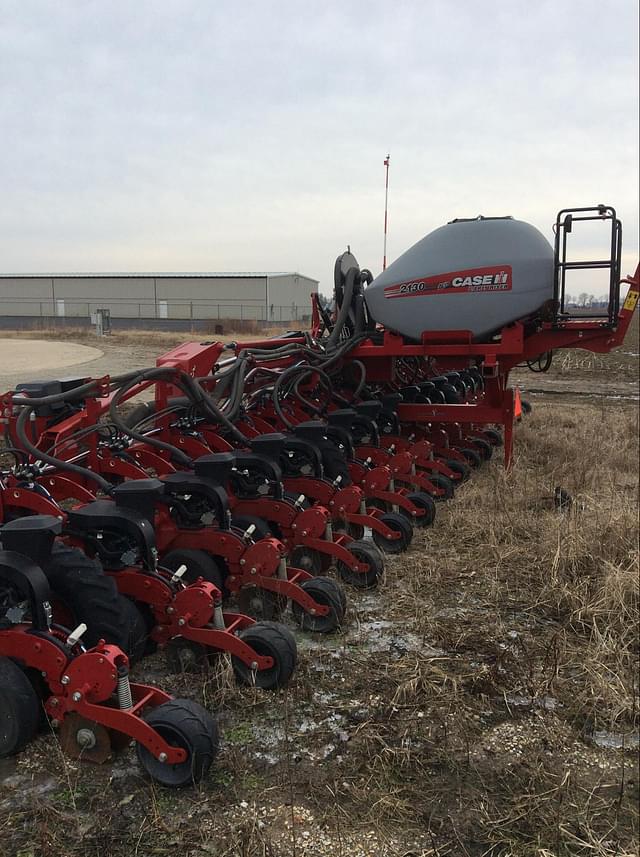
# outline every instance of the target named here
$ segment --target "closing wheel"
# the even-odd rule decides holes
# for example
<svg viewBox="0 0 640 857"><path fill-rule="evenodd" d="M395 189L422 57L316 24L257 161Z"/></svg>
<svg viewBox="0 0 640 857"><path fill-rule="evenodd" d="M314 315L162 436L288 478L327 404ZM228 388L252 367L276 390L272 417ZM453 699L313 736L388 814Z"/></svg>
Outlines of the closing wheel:
<svg viewBox="0 0 640 857"><path fill-rule="evenodd" d="M446 459L444 462L447 467L455 473L460 474L460 481L463 482L468 480L470 476L470 467L462 462L452 459Z"/></svg>
<svg viewBox="0 0 640 857"><path fill-rule="evenodd" d="M387 513L380 516L379 520L391 529L399 534L399 539L394 539L388 538L374 530L372 532L374 542L377 547L384 552L390 554L398 554L404 552L409 546L413 538L413 526L411 520L403 515L396 513Z"/></svg>
<svg viewBox="0 0 640 857"><path fill-rule="evenodd" d="M454 485L449 478L441 474L433 474L429 476L429 480L434 487L442 489L443 493L432 495L435 501L445 501L454 498Z"/></svg>
<svg viewBox="0 0 640 857"><path fill-rule="evenodd" d="M54 597L62 603L63 609L70 614L64 617L63 624L70 624L73 628L82 622L88 626L83 638L83 644L91 648L101 639L118 646L133 657L140 657L144 647L140 651L138 638L139 632L135 626L137 618L124 602L127 601L118 592L116 582L112 577L105 575L99 565L78 549L55 544L49 559L43 567Z"/></svg>
<svg viewBox="0 0 640 857"><path fill-rule="evenodd" d="M341 561L337 562L337 570L343 580L357 588L365 589L375 587L384 570L384 560L382 555L375 545L364 541L359 542L353 541L348 546L348 550L354 557L357 563L364 562L370 567L366 572L358 572L351 568Z"/></svg>
<svg viewBox="0 0 640 857"><path fill-rule="evenodd" d="M50 732L49 718L45 710L44 705L50 694L49 688L45 678L42 675L41 671L31 668L25 668L24 672L29 680L39 702L39 716L37 730L39 733Z"/></svg>
<svg viewBox="0 0 640 857"><path fill-rule="evenodd" d="M418 491L407 494L407 498L425 514L415 517L411 516L409 519L415 527L422 529L433 524L436 516L436 506L433 498L427 492ZM402 514L409 516L408 511L401 509Z"/></svg>
<svg viewBox="0 0 640 857"><path fill-rule="evenodd" d="M28 677L19 666L6 657L0 657L0 757L10 756L18 752L30 742L37 732L40 720L41 703Z"/></svg>
<svg viewBox="0 0 640 857"><path fill-rule="evenodd" d="M286 686L295 670L297 659L297 648L295 639L287 627L278 622L258 622L242 631L239 637L259 655L271 657L274 662L272 667L258 671L253 670L236 656L232 656L232 663L235 674L239 683L267 690L277 689Z"/></svg>
<svg viewBox="0 0 640 857"><path fill-rule="evenodd" d="M503 438L501 432L495 429L487 428L488 429L483 429L481 433L483 438L484 438L493 446L498 446L498 447L503 445Z"/></svg>
<svg viewBox="0 0 640 857"><path fill-rule="evenodd" d="M468 448L461 448L459 451L465 458L469 464L474 470L480 467L482 462L482 458L478 451L474 449Z"/></svg>
<svg viewBox="0 0 640 857"><path fill-rule="evenodd" d="M175 699L157 706L144 719L169 745L187 750L187 759L182 763L170 765L157 759L142 744L137 744L137 753L141 765L149 776L162 785L177 788L199 782L207 773L218 751L219 737L216 721L202 706L190 700Z"/></svg>
<svg viewBox="0 0 640 857"><path fill-rule="evenodd" d="M266 520L256 516L242 515L240 516L232 516L231 526L239 529L245 532L252 524L255 528L252 537L255 542L263 538L273 537L274 534Z"/></svg>
<svg viewBox="0 0 640 857"><path fill-rule="evenodd" d="M321 574L323 569L323 563L321 555L314 549L303 546L296 546L293 551L290 558L290 566L301 569L315 576Z"/></svg>
<svg viewBox="0 0 640 857"><path fill-rule="evenodd" d="M184 565L187 569L181 579L186 583L192 583L201 577L206 581L213 584L224 594L225 590L224 581L225 575L217 561L205 551L192 549L176 549L168 553L161 558L161 566L174 572Z"/></svg>
<svg viewBox="0 0 640 857"><path fill-rule="evenodd" d="M143 605L139 606L127 597L122 596L120 600L122 618L129 630L129 640L128 645L124 650L128 656L131 664L134 664L141 660L144 655L154 650L155 644L150 638L150 634L155 624L150 609Z"/></svg>
<svg viewBox="0 0 640 857"><path fill-rule="evenodd" d="M492 446L489 441L481 437L476 436L472 436L468 439L473 443L474 448L478 451L481 457L485 461L491 459L493 452Z"/></svg>
<svg viewBox="0 0 640 857"><path fill-rule="evenodd" d="M444 383L439 386L440 393L441 391L444 395L447 404L460 404L462 401L462 397L454 385L449 383Z"/></svg>
<svg viewBox="0 0 640 857"><path fill-rule="evenodd" d="M341 627L346 611L346 597L343 590L336 581L326 578L314 578L303 581L300 588L319 604L329 608L329 612L325 615L313 615L307 612L296 601L292 601L292 611L297 622L302 630L319 633L330 633Z"/></svg>

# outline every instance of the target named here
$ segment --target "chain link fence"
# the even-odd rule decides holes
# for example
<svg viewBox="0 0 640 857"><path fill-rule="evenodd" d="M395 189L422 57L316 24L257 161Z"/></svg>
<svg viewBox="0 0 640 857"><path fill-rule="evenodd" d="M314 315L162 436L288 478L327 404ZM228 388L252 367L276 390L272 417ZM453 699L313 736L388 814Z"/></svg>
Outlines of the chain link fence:
<svg viewBox="0 0 640 857"><path fill-rule="evenodd" d="M168 327L171 321L179 323L180 327L191 322L205 323L224 322L225 327L231 329L234 323L238 323L238 330L247 322L260 323L264 326L308 322L311 312L310 304L303 307L296 304L267 306L263 303L237 303L200 300L183 301L178 299L160 300L156 302L141 302L133 300L97 301L61 299L57 300L40 300L32 298L15 296L8 297L0 296L0 314L5 322L30 324L47 321L62 324L66 321L76 325L83 321L87 324L95 323L97 310L107 308L118 326L136 327L142 321L145 327L150 326L155 321L162 327Z"/></svg>

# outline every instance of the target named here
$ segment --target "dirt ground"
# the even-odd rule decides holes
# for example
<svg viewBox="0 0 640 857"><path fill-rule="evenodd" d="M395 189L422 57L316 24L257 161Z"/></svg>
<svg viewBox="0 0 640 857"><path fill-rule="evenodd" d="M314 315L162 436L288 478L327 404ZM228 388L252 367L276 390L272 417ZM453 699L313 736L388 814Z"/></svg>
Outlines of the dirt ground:
<svg viewBox="0 0 640 857"><path fill-rule="evenodd" d="M0 761L0 854L40 857L181 855L196 857L440 857L447 855L636 855L638 838L638 498L637 329L618 355L574 364L586 354L567 352L546 377L518 371L534 404L533 414L517 427L515 468L505 474L498 454L457 491L454 501L439 505L435 526L417 534L408 553L388 560L385 577L377 592L351 592L347 621L339 635L315 638L296 633L300 654L298 673L288 689L273 695L235 687L226 675L169 675L160 654L143 663L138 677L217 709L223 734L222 750L209 779L197 789L176 793L156 788L140 775L132 749L100 768L67 760L52 735L44 735L16 759ZM168 335L100 340L104 357L82 365L82 372L121 371L152 364L157 354L174 343ZM570 511L557 512L551 499L557 485L575 497ZM3 372L0 379L6 390L16 375Z"/></svg>
<svg viewBox="0 0 640 857"><path fill-rule="evenodd" d="M103 355L102 350L90 346L71 342L37 339L0 338L0 364L8 379L25 380L25 368L29 367L29 371L51 375L70 367L88 363L96 363Z"/></svg>
<svg viewBox="0 0 640 857"><path fill-rule="evenodd" d="M47 380L70 376L100 377L106 374L120 374L135 368L144 368L155 365L155 359L164 350L169 350L173 342L164 349L162 345L146 343L144 339L139 342L130 339L124 343L112 337L93 337L89 340L70 342L56 338L44 338L34 339L31 331L28 339L17 336L15 332L9 332L0 338L0 385L3 391L13 389L19 383L35 380Z"/></svg>

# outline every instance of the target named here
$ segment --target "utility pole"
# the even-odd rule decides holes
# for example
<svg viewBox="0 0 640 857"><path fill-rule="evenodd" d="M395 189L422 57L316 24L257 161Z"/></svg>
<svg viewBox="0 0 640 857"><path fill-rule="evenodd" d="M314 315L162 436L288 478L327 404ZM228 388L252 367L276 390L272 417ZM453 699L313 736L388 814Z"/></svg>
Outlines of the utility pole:
<svg viewBox="0 0 640 857"><path fill-rule="evenodd" d="M388 196L389 176L390 154L387 155L384 161L385 171L385 199L384 222L384 233L383 256L383 272L386 268L387 237L388 213Z"/></svg>

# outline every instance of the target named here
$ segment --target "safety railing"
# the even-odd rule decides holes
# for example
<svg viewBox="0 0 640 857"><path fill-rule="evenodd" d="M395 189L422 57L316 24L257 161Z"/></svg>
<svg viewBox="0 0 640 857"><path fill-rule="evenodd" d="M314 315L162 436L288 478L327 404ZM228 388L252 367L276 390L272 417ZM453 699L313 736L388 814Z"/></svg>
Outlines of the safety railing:
<svg viewBox="0 0 640 857"><path fill-rule="evenodd" d="M615 326L617 322L620 300L621 240L621 223L618 219L615 210L608 206L600 205L595 207L564 209L559 212L554 229L555 233L555 285L554 297L559 314L558 322L575 318L584 319L592 318L605 319L608 325ZM599 270L607 271L608 300L605 306L598 304L592 308L596 311L575 313L570 307L567 290L567 274L571 272ZM568 259L568 236L573 233L576 224L593 223L600 222L606 227L607 246L605 258L586 260Z"/></svg>

